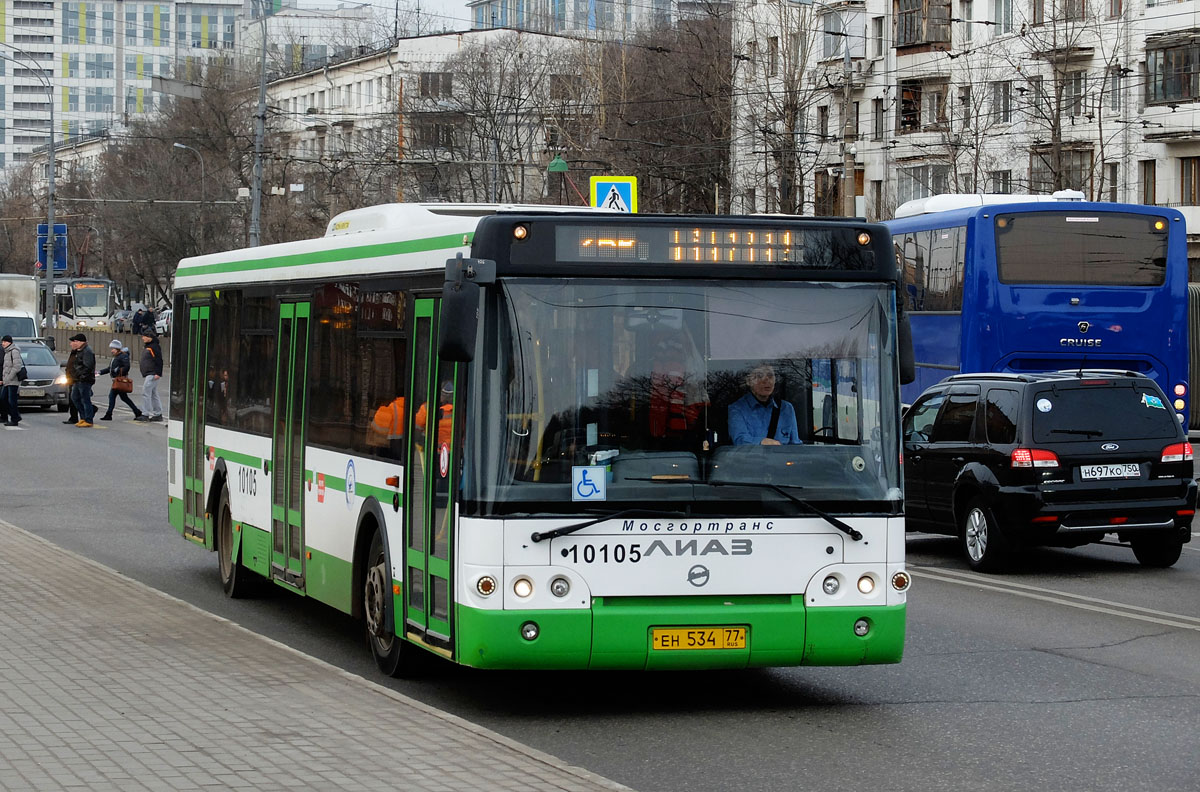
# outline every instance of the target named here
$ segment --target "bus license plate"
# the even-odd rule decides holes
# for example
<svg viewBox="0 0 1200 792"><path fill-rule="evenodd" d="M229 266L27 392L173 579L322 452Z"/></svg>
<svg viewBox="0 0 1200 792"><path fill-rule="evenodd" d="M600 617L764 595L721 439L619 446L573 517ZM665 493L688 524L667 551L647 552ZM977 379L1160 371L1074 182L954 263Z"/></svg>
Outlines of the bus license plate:
<svg viewBox="0 0 1200 792"><path fill-rule="evenodd" d="M1140 478L1142 468L1136 463L1126 463L1122 464L1098 464L1081 466L1081 478L1085 480L1108 479L1117 479Z"/></svg>
<svg viewBox="0 0 1200 792"><path fill-rule="evenodd" d="M652 647L656 650L696 650L719 649L742 649L746 648L747 628L743 627L686 627L684 628L657 628L652 630Z"/></svg>
<svg viewBox="0 0 1200 792"><path fill-rule="evenodd" d="M27 387L25 388L19 388L19 396L28 397L41 397L45 396L45 390L42 388L37 388Z"/></svg>

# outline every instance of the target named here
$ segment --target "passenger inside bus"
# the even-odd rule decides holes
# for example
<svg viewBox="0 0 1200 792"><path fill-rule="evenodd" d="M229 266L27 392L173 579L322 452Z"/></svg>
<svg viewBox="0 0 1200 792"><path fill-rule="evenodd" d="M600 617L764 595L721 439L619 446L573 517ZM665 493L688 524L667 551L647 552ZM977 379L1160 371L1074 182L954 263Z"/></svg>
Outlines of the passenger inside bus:
<svg viewBox="0 0 1200 792"><path fill-rule="evenodd" d="M368 428L367 442L370 446L387 450L387 455L395 459L400 459L403 450L405 414L404 410L405 400L403 396L398 396L389 403L382 404L375 412Z"/></svg>

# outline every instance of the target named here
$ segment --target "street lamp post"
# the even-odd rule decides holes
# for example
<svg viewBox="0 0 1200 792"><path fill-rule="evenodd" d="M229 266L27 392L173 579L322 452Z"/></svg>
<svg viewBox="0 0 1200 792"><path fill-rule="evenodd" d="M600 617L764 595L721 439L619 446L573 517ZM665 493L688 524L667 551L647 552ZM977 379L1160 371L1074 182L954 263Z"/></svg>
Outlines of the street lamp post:
<svg viewBox="0 0 1200 792"><path fill-rule="evenodd" d="M200 196L200 238L201 248L203 248L205 236L203 212L205 204L205 168L203 158L199 151L195 148L179 142L174 142L172 147L188 150L195 154L199 162L201 171Z"/></svg>
<svg viewBox="0 0 1200 792"><path fill-rule="evenodd" d="M807 6L818 6L837 17L843 40L843 84L842 107L842 151L843 161L841 178L842 214L847 217L855 216L854 176L855 160L854 161L856 133L852 117L853 106L852 95L853 74L848 30L846 24L846 19L839 10L816 0L785 0L791 4Z"/></svg>
<svg viewBox="0 0 1200 792"><path fill-rule="evenodd" d="M31 60L33 67L29 69L46 90L49 108L48 172L47 197L47 233L45 245L45 267L43 275L44 307L42 319L48 333L53 325L53 266L56 236L54 231L55 225L55 140L54 99L52 83L41 74L40 64ZM0 58L7 60L16 65L30 66L14 58L0 54ZM24 51L9 44L4 44L19 54L29 56Z"/></svg>

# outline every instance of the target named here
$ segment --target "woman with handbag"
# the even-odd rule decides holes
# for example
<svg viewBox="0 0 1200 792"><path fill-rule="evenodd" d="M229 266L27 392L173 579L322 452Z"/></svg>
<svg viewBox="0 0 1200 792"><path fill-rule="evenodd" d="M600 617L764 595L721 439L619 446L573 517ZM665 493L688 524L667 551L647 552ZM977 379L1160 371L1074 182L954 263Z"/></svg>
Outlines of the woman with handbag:
<svg viewBox="0 0 1200 792"><path fill-rule="evenodd" d="M101 370L99 374L111 374L112 380L108 396L108 407L106 413L99 419L103 421L111 421L116 399L118 395L133 412L135 419L142 414L141 410L137 407L128 395L133 389L132 379L128 376L131 366L129 349L123 346L119 340L115 339L110 342L110 354L113 356L108 367Z"/></svg>

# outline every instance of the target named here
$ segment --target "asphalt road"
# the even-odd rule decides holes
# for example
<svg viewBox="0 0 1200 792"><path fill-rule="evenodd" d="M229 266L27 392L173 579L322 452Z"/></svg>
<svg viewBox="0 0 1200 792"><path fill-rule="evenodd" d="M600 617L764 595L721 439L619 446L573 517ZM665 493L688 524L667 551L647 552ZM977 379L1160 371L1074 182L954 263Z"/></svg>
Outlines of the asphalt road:
<svg viewBox="0 0 1200 792"><path fill-rule="evenodd" d="M488 673L439 665L417 680L382 680L405 693L645 792L809 789L974 790L1043 789L1192 791L1200 787L1200 540L1188 546L1176 568L1143 570L1126 547L1036 551L1018 573L983 577L966 570L951 539L917 535L908 542L915 581L910 595L908 644L903 664L883 667L675 673ZM227 601L220 592L215 557L180 539L166 522L165 425L134 424L120 407L117 421L88 430L63 425L59 413L28 414L22 431L1 431L0 517L150 585L340 666L380 681L354 623L336 612L284 593L247 601ZM85 662L87 636L63 636L63 662Z"/></svg>

